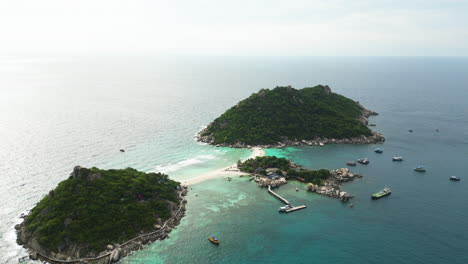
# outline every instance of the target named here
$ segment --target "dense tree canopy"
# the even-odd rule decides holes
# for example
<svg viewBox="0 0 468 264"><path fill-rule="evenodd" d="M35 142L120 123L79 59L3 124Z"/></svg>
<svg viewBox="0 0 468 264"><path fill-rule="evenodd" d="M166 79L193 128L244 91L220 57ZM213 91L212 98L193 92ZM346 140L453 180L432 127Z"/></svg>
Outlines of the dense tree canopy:
<svg viewBox="0 0 468 264"><path fill-rule="evenodd" d="M37 204L26 218L25 223L27 229L32 232L42 246L46 248L53 249L71 244L85 245L90 250L100 251L109 243L122 242L137 235L141 231L151 230L158 217L165 219L170 218L170 209L168 201L178 202L177 189L179 183L169 179L167 175L159 173L144 173L131 168L119 170L102 170L95 168L88 169L84 168L77 168L68 179L63 181Z"/></svg>
<svg viewBox="0 0 468 264"><path fill-rule="evenodd" d="M278 169L277 173L282 175L290 179L300 179L306 182L315 183L313 184L321 185L325 179L327 179L330 175L330 171L325 169L315 170L308 170L292 164L290 161L284 158L279 158L275 156L265 156L263 157L257 157L254 159L249 159L243 162L239 161L237 165L239 169L244 172L254 173L266 175L266 170L270 168L276 168Z"/></svg>
<svg viewBox="0 0 468 264"><path fill-rule="evenodd" d="M300 89L300 90L289 87L277 87L273 90L263 89L247 98L228 110L214 121L202 132L200 136L208 136L212 138L215 144L223 143L232 144L239 142L252 145L273 144L282 141L285 137L290 140L309 140L317 138L333 138L337 139L357 137L363 135L370 136L372 131L358 120L363 109L357 102L343 96L331 92L328 87L319 85L315 87Z"/></svg>

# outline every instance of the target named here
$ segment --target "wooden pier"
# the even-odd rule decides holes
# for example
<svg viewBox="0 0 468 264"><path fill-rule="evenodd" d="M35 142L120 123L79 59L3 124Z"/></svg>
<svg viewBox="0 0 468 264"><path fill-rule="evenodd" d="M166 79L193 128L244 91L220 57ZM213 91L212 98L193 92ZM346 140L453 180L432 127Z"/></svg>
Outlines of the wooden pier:
<svg viewBox="0 0 468 264"><path fill-rule="evenodd" d="M292 206L289 201L279 195L273 191L271 190L271 186L268 186L268 192L280 200L287 205L291 206L291 208L283 211L287 213L292 212L303 209L307 207L304 203L304 205L296 206Z"/></svg>
<svg viewBox="0 0 468 264"><path fill-rule="evenodd" d="M292 212L298 210L306 208L307 207L304 203L304 205L302 205L290 208L290 209L285 210L286 213Z"/></svg>
<svg viewBox="0 0 468 264"><path fill-rule="evenodd" d="M268 186L268 192L274 196L276 197L283 202L288 205L291 205L286 199L277 194L271 190L271 186Z"/></svg>

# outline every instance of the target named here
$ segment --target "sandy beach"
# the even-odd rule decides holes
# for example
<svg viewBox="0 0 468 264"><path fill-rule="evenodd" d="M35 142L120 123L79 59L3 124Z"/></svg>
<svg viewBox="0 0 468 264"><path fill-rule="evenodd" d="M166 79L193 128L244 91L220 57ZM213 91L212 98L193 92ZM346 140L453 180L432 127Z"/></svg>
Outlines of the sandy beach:
<svg viewBox="0 0 468 264"><path fill-rule="evenodd" d="M211 179L220 177L235 176L245 175L247 173L243 173L237 170L237 164L232 164L234 165L228 166L228 167L216 170L200 175L191 179L184 181L184 185L192 185ZM252 152L248 159L258 157L264 156L266 153L263 149L258 147L254 147L253 149L252 147Z"/></svg>

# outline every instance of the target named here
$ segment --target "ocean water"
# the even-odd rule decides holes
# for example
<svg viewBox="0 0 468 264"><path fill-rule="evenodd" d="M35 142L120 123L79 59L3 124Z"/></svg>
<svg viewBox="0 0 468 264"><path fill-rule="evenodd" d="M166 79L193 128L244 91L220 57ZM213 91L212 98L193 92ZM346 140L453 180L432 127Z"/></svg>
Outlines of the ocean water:
<svg viewBox="0 0 468 264"><path fill-rule="evenodd" d="M164 171L179 182L228 165L249 155L249 150L217 148L195 142L194 134L228 108L261 88L289 85L298 88L326 83L336 92L357 100L380 115L371 119L375 129L386 136L383 155L372 152L378 145L328 145L324 147L301 147L267 150L268 155L284 156L311 169L343 167L346 161L367 156L371 164L351 169L364 175L362 179L343 185L343 189L354 196L352 209L339 201L307 192L301 183L291 182L277 190L294 204L307 204L307 209L289 214L280 214L276 211L281 204L265 191L243 177L227 181L221 177L192 186L188 196L187 214L168 239L152 244L120 262L125 264L182 263L468 263L468 207L465 200L468 195L466 165L468 158L468 58L350 57L245 57L160 57L149 55L121 55L43 54L30 55L0 56L0 200L0 263L17 263L17 258L26 254L15 242L14 225L20 222L19 215L34 206L37 201L69 175L75 165L114 168L132 167L145 171ZM386 186L392 188L392 196L376 201L370 200L370 194ZM221 245L217 247L208 243L207 238L211 233L220 237ZM416 165L423 165L429 170L423 174L412 171ZM391 162L391 156L404 156L402 163ZM462 182L449 182L450 175L461 176Z"/></svg>

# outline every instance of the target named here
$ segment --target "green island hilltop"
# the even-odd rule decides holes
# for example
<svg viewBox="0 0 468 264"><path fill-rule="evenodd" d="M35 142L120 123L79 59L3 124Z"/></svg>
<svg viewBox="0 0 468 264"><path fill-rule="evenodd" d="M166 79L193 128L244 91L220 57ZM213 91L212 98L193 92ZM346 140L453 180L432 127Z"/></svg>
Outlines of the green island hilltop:
<svg viewBox="0 0 468 264"><path fill-rule="evenodd" d="M29 250L31 259L39 259L49 262L57 260L81 260L85 258L98 258L87 263L109 263L129 254L133 250L138 249L143 244L165 237L170 230L170 226L175 226L183 215L185 201L182 197L186 191L178 182L169 179L167 175L160 173L149 173L141 172L131 168L116 170L106 170L76 166L68 179L60 182L56 188L48 193L24 218L24 222L14 227L17 231L17 242ZM128 243L124 242L138 237L142 237Z"/></svg>
<svg viewBox="0 0 468 264"><path fill-rule="evenodd" d="M314 145L331 143L356 144L377 143L385 140L382 134L370 130L367 126L368 117L377 113L366 109L357 102L338 94L332 92L328 86L318 85L318 86L300 89L295 89L291 87L277 87L273 89L263 89L238 103L217 118L204 129L198 133L196 140L218 146L241 147L261 146L266 147L282 147L290 145L299 145L303 144Z"/></svg>

